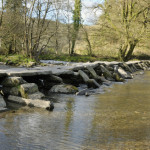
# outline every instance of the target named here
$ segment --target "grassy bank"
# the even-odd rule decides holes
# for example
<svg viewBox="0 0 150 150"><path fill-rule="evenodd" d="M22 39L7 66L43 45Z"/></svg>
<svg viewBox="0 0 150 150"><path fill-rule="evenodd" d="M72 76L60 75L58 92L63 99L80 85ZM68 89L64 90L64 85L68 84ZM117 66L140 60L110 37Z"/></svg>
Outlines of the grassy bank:
<svg viewBox="0 0 150 150"><path fill-rule="evenodd" d="M34 60L22 55L0 55L0 62L3 62L7 64L8 65L12 65L16 66L23 65L27 66L30 65L31 62L36 62Z"/></svg>
<svg viewBox="0 0 150 150"><path fill-rule="evenodd" d="M98 57L94 56L80 55L75 55L73 56L61 54L61 55L50 54L48 55L42 55L40 56L40 60L55 60L59 61L76 62L86 62L103 61L117 61L117 58L113 57ZM30 66L31 61L32 62L35 62L35 60L22 55L0 55L0 62L3 62L7 64L8 65L12 65L17 66L21 65L26 66Z"/></svg>
<svg viewBox="0 0 150 150"><path fill-rule="evenodd" d="M95 56L79 55L75 55L73 56L61 54L61 55L50 54L48 55L41 55L40 58L42 60L55 60L60 61L75 62L87 62L102 61L117 61L117 57L108 57L110 56L106 57Z"/></svg>
<svg viewBox="0 0 150 150"><path fill-rule="evenodd" d="M86 62L103 61L119 61L117 57L113 56L94 56L80 55L76 55L72 56L63 54L59 55L53 54L45 54L40 56L40 60L55 60L59 61L76 62ZM8 65L9 65L20 66L18 65L29 66L33 64L31 63L35 63L35 60L22 55L0 55L0 62L3 62L7 64ZM150 55L138 54L140 55L134 55L132 58L132 60L148 60L150 59Z"/></svg>

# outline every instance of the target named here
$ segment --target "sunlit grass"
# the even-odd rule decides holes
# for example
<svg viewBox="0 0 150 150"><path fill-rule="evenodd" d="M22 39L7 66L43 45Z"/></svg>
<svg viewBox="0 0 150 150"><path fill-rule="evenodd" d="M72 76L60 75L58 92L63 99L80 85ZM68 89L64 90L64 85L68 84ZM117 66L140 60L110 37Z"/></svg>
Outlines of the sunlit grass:
<svg viewBox="0 0 150 150"><path fill-rule="evenodd" d="M57 55L53 54L50 54L46 55L42 55L41 54L40 59L45 60L55 60L60 61L75 62L87 62L102 61L113 61L118 59L115 57L108 57L110 56L106 57L94 56L81 55L77 55L73 56L61 54Z"/></svg>
<svg viewBox="0 0 150 150"><path fill-rule="evenodd" d="M25 65L29 63L30 62L34 62L34 60L22 55L0 55L0 62L5 62L7 64L11 63L13 65L17 65L15 66L20 65Z"/></svg>

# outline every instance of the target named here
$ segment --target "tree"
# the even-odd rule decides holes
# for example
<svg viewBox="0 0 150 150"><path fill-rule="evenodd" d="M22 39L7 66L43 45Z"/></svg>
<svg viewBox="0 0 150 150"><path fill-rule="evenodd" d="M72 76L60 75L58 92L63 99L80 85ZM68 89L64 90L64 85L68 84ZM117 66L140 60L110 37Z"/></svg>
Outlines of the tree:
<svg viewBox="0 0 150 150"><path fill-rule="evenodd" d="M88 50L88 55L91 56L92 56L92 46L90 41L89 34L85 26L83 25L82 24L82 28L84 32L85 40L87 42Z"/></svg>
<svg viewBox="0 0 150 150"><path fill-rule="evenodd" d="M147 28L148 22L150 15L150 4L148 0L141 1L137 0L117 0L119 1L113 0L105 0L104 6L100 5L100 7L103 8L103 15L100 17L104 19L103 22L105 24L104 28L108 30L111 35L115 35L118 42L120 43L119 52L118 56L120 60L126 61L130 59L137 44L142 41L147 33Z"/></svg>
<svg viewBox="0 0 150 150"><path fill-rule="evenodd" d="M74 53L74 50L76 41L78 34L81 22L81 0L75 0L75 7L73 13L73 29L72 38L72 42L71 55L75 54Z"/></svg>
<svg viewBox="0 0 150 150"><path fill-rule="evenodd" d="M0 21L0 28L2 25L3 20L4 8L4 0L2 0L1 3L1 8Z"/></svg>
<svg viewBox="0 0 150 150"><path fill-rule="evenodd" d="M24 22L25 26L24 35L24 45L26 52L26 54L37 61L39 61L39 57L43 50L47 47L49 43L51 38L55 35L55 31L53 31L53 33L48 35L47 33L48 28L50 25L50 20L47 19L48 15L50 15L52 3L51 0L30 0L30 8L27 7L28 3L28 1L26 0L24 0Z"/></svg>
<svg viewBox="0 0 150 150"><path fill-rule="evenodd" d="M66 4L64 5L63 6L63 14L64 12L63 16L64 15L63 19L63 23L66 25L67 29L67 39L68 49L68 53L71 54L71 46L72 34L71 30L72 28L71 19L71 15L69 14L72 14L72 9L70 0L66 0Z"/></svg>
<svg viewBox="0 0 150 150"><path fill-rule="evenodd" d="M4 8L5 8L5 12L3 11L4 12L2 22L1 39L2 37L3 48L5 48L7 50L8 54L15 53L17 53L21 47L21 38L23 35L23 16L22 18L23 11L22 0L14 0L16 1L10 0L6 0Z"/></svg>
<svg viewBox="0 0 150 150"><path fill-rule="evenodd" d="M60 26L60 20L59 22L60 17L59 19L61 13L62 7L62 2L59 0L53 0L53 9L54 7L53 15L55 22L55 37L54 35L55 41L55 51L57 55L60 48L60 40L59 42L60 37L59 33L60 29L59 30Z"/></svg>

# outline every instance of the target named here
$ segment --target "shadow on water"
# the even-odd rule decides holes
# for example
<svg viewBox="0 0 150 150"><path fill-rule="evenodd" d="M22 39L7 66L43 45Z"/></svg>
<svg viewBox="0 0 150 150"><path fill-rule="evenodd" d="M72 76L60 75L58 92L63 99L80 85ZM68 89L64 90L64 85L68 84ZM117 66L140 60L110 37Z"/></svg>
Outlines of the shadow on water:
<svg viewBox="0 0 150 150"><path fill-rule="evenodd" d="M33 150L46 150L44 149L53 150L69 150L73 149L96 150L107 150L112 149L116 150L131 149L150 149L150 96L149 92L150 88L150 72L147 72L143 75L138 75L133 79L124 84L114 84L113 87L105 89L106 92L102 94L92 95L89 97L70 95L49 95L55 103L55 108L53 112L49 112L44 110L34 108L30 109L23 107L17 110L3 113L0 114L0 150L14 149Z"/></svg>

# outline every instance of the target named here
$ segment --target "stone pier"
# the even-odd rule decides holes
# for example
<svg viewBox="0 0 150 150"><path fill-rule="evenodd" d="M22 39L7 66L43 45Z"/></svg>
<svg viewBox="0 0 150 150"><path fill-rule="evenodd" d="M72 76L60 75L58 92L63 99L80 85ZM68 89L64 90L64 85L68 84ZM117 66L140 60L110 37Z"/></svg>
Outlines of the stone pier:
<svg viewBox="0 0 150 150"><path fill-rule="evenodd" d="M15 68L17 67L0 66L0 82L1 88L0 105L0 109L6 108L7 101L9 101L20 104L34 107L38 107L50 110L52 106L50 102L45 99L45 95L39 89L44 89L49 91L52 93L59 93L72 94L83 95L87 95L88 88L100 88L102 84L109 86L113 82L123 82L128 79L132 79L134 76L134 72L142 70L148 70L150 66L150 61L136 61L124 63L125 62L104 62L98 61L93 63L73 63L75 64L60 66L62 65L48 65L43 67L39 66L35 66L34 68L25 68L21 67ZM80 84L86 84L87 88L80 91L79 88Z"/></svg>

